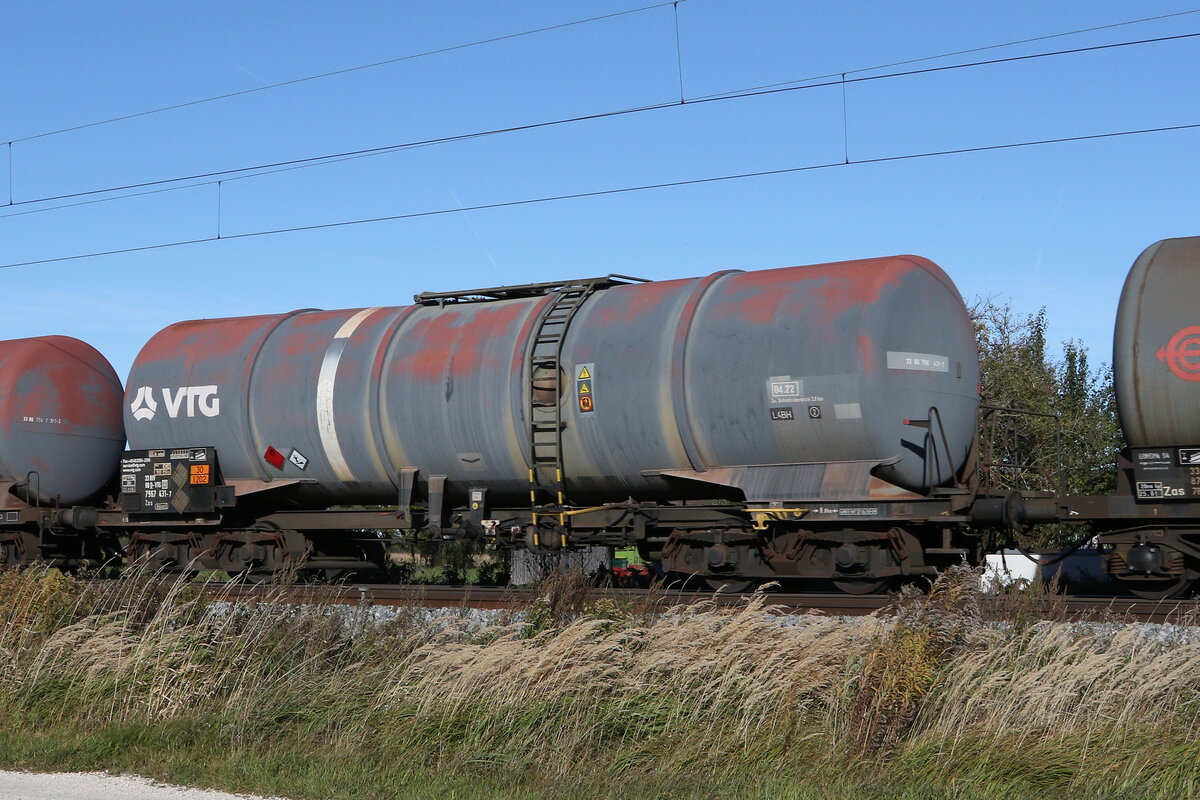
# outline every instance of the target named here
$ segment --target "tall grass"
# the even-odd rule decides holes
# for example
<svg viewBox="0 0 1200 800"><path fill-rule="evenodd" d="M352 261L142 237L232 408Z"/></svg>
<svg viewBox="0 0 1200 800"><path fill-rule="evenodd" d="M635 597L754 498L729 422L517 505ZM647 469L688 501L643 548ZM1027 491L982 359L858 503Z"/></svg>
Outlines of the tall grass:
<svg viewBox="0 0 1200 800"><path fill-rule="evenodd" d="M736 612L704 605L657 611L596 601L569 575L553 579L528 615L482 624L468 614L405 609L382 621L373 609L225 603L141 570L107 583L80 581L46 569L0 572L0 762L30 768L109 768L231 789L325 798L460 797L1013 797L1191 797L1199 787L1200 635L1194 628L1053 622L994 625L981 620L973 575L949 574L926 595L904 595L889 615L848 621L813 614L781 619L760 594Z"/></svg>

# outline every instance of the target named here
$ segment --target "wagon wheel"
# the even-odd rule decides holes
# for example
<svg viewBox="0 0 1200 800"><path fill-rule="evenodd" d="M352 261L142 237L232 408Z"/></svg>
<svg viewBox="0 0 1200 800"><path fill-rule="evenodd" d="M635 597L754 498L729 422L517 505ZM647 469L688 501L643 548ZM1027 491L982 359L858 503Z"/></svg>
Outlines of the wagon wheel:
<svg viewBox="0 0 1200 800"><path fill-rule="evenodd" d="M1141 599L1155 601L1183 597L1187 596L1192 593L1195 581L1200 577L1200 572L1189 568L1184 574L1176 578L1153 581L1140 581L1130 584L1129 589L1131 594Z"/></svg>
<svg viewBox="0 0 1200 800"><path fill-rule="evenodd" d="M182 563L176 560L174 547L166 542L143 540L132 544L127 550L126 564L138 562L141 568L153 574L172 578L181 577L185 580L192 580L200 573L194 562Z"/></svg>
<svg viewBox="0 0 1200 800"><path fill-rule="evenodd" d="M875 579L835 579L831 582L839 590L845 593L855 595L877 594L885 590L889 586L888 578L877 578Z"/></svg>
<svg viewBox="0 0 1200 800"><path fill-rule="evenodd" d="M302 566L299 571L304 579L312 583L344 583L350 581L378 581L380 573L385 570L388 562L387 543L381 539L342 539L327 537L321 538L309 537L313 548L309 558L316 561L331 557L355 560L355 563L348 563L344 566L310 567Z"/></svg>
<svg viewBox="0 0 1200 800"><path fill-rule="evenodd" d="M331 584L341 582L356 577L358 573L354 570L350 569L322 569L320 572L320 578L324 583Z"/></svg>
<svg viewBox="0 0 1200 800"><path fill-rule="evenodd" d="M303 569L299 570L299 578L300 582L312 584L333 584L346 583L352 581L359 581L370 580L364 577L363 572L371 573L371 569L348 568L329 568Z"/></svg>
<svg viewBox="0 0 1200 800"><path fill-rule="evenodd" d="M275 577L275 573L267 572L259 572L247 570L241 572L230 574L230 580L251 585L260 585L270 583Z"/></svg>
<svg viewBox="0 0 1200 800"><path fill-rule="evenodd" d="M284 543L276 538L289 532L270 522L258 522L245 530L256 537L248 541L232 539L222 543L218 549L218 565L232 577L249 584L263 584L275 581L282 575L293 576L297 567L295 555L284 557ZM250 548L257 548L262 558L246 558L246 551Z"/></svg>
<svg viewBox="0 0 1200 800"><path fill-rule="evenodd" d="M744 593L753 590L757 585L759 581L755 579L733 577L729 578L718 576L710 576L702 578L704 583L711 591L732 594Z"/></svg>

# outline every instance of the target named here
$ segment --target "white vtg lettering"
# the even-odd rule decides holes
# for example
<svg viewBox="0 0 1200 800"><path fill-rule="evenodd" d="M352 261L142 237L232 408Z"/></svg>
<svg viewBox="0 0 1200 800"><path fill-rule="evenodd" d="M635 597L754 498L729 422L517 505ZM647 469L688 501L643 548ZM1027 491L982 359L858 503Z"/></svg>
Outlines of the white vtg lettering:
<svg viewBox="0 0 1200 800"><path fill-rule="evenodd" d="M173 391L168 388L163 388L162 392L167 412L171 418L177 418L186 398L186 417L195 417L197 409L204 417L213 417L219 415L219 400L216 396L218 387L214 385L207 386L181 387Z"/></svg>
<svg viewBox="0 0 1200 800"><path fill-rule="evenodd" d="M166 412L170 418L178 418L182 412L189 418L197 416L197 412L204 417L214 417L220 414L220 401L217 396L218 386L214 385L188 386L175 388L163 387L161 392ZM146 386L138 388L130 409L135 420L143 421L152 420L158 410L158 404L154 398L154 388Z"/></svg>

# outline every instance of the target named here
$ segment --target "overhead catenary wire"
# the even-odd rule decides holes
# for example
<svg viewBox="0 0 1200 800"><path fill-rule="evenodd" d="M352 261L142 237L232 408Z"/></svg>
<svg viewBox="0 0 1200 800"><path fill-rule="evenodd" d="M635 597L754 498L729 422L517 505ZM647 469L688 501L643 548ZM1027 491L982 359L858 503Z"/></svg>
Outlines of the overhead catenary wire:
<svg viewBox="0 0 1200 800"><path fill-rule="evenodd" d="M179 191L278 174L321 165L338 163L371 157L379 154L372 152L359 154L351 154L315 164L304 163L239 175L235 174L187 184L181 186L171 185L108 197L96 198L46 207L23 210L0 215L0 220L17 217L68 209ZM441 144L440 140L423 141L396 147L395 151L413 149Z"/></svg>
<svg viewBox="0 0 1200 800"><path fill-rule="evenodd" d="M895 61L857 69L812 76L785 81L730 90L735 93L745 91L780 87L843 76L907 65L980 52L1104 30L1200 13L1200 9L1188 10L1095 26L971 48L962 49L934 55ZM695 100L722 97L727 92L722 92L692 98Z"/></svg>
<svg viewBox="0 0 1200 800"><path fill-rule="evenodd" d="M791 174L850 166L866 165L1058 144L1141 135L1200 129L1200 123L1187 124L1007 143L879 157L845 162L841 161L759 171L589 191L440 209L230 234L220 237L208 236L176 241L50 258L0 264L1 269L57 263L113 255L126 254L186 246L210 242L234 240L437 216L474 211L482 211L664 189Z"/></svg>
<svg viewBox="0 0 1200 800"><path fill-rule="evenodd" d="M300 77L227 93L172 104L14 138L4 142L8 145L115 123L189 107L333 77L416 59L538 34L661 8L669 5L674 7L677 40L678 36L678 4L687 0L668 0L650 5L488 38ZM990 50L1156 21L1199 13L1200 8L1128 20L953 51L835 73L746 88L751 89L769 88L829 78L842 74L852 74ZM699 99L720 96L718 94L692 98Z"/></svg>
<svg viewBox="0 0 1200 800"><path fill-rule="evenodd" d="M847 90L844 72L841 77L841 96L842 118L843 146L844 162L848 164L850 160L849 149L849 132L848 109Z"/></svg>
<svg viewBox="0 0 1200 800"><path fill-rule="evenodd" d="M840 73L832 80L798 86L792 85L753 89L738 93L730 93L601 112L415 141L208 172L10 202L8 208L181 183L188 185L171 188L181 190L209 184L192 182L221 177L228 180L258 177L291 168L314 167L364 157L371 157L418 147L444 144L509 133L520 132L693 105L714 103L839 86L880 81L972 68L1191 39L1200 37L1200 31L1181 34L990 59L865 76L847 77L855 72ZM0 219L85 205L77 203L0 215ZM145 192L93 201L104 202L149 194ZM846 163L851 163L847 154Z"/></svg>
<svg viewBox="0 0 1200 800"><path fill-rule="evenodd" d="M654 4L526 30L458 44L286 80L250 88L163 106L113 117L14 138L8 141L9 145L115 123L194 106L328 78L403 62L568 28L671 6L677 7L678 3L687 0L666 0Z"/></svg>
<svg viewBox="0 0 1200 800"><path fill-rule="evenodd" d="M680 103L686 102L686 98L684 85L682 51L678 9L678 3L674 4L674 24L676 56Z"/></svg>

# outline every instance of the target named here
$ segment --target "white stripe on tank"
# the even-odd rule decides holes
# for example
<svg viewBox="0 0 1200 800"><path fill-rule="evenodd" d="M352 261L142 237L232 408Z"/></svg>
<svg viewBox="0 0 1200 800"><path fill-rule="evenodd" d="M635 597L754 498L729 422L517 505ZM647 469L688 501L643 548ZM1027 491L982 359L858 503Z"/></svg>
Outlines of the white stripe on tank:
<svg viewBox="0 0 1200 800"><path fill-rule="evenodd" d="M316 397L317 427L328 462L338 479L345 482L353 482L357 480L345 459L336 432L334 412L334 393L336 376L341 356L350 337L365 319L381 307L362 309L346 321L335 334L323 358L319 374Z"/></svg>

